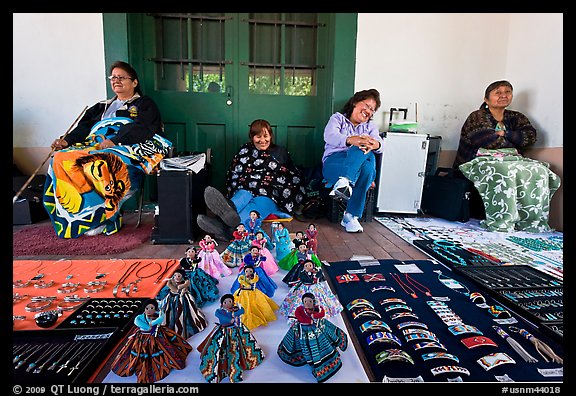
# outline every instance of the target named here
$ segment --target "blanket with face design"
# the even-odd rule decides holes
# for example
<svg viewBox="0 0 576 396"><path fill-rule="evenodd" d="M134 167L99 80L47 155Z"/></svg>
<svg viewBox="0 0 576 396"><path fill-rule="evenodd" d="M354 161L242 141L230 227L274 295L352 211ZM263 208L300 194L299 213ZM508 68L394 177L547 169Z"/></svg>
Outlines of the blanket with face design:
<svg viewBox="0 0 576 396"><path fill-rule="evenodd" d="M115 117L100 121L94 126L84 142L56 152L49 163L44 192L43 204L49 215L57 235L62 238L77 238L92 229L104 226L102 233L109 235L117 232L122 226L121 206L140 189L143 176L152 172L168 152L173 143L158 135L144 142L131 145L119 145L101 150L98 145L104 140L113 137L121 126L134 121L123 117Z"/></svg>

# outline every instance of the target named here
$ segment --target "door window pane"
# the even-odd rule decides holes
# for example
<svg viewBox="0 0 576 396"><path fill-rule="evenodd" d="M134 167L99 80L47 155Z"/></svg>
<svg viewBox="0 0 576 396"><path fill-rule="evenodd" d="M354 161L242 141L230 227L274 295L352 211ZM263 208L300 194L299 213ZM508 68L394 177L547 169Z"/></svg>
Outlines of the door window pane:
<svg viewBox="0 0 576 396"><path fill-rule="evenodd" d="M316 71L320 67L317 63L317 30L320 25L317 22L317 14L311 13L252 13L249 17L249 40L250 50L248 66L249 70L249 92L256 94L288 95L301 96L316 96Z"/></svg>
<svg viewBox="0 0 576 396"><path fill-rule="evenodd" d="M158 90L168 90L186 92L223 92L225 84L225 65L230 62L226 61L224 52L225 44L224 25L226 18L223 13L160 13L152 15L155 19L156 55L153 60L156 65L156 84Z"/></svg>

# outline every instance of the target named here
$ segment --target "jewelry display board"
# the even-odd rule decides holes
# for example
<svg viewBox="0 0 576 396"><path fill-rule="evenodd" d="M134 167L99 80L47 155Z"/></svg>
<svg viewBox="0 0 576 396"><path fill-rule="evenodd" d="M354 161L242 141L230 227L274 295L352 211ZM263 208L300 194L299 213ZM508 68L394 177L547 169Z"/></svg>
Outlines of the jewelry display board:
<svg viewBox="0 0 576 396"><path fill-rule="evenodd" d="M563 281L525 265L511 265L513 266L483 267L465 267L457 268L456 271L462 273L503 304L516 311L521 315L540 326L547 324L546 328L562 340L563 336Z"/></svg>
<svg viewBox="0 0 576 396"><path fill-rule="evenodd" d="M328 280L344 307L343 315L350 334L371 381L376 382L437 382L456 381L471 382L522 381L536 382L545 381L563 381L562 346L520 315L510 311L473 282L447 267L432 260L384 260L352 261L333 262L324 267ZM552 355L538 353L545 344Z"/></svg>
<svg viewBox="0 0 576 396"><path fill-rule="evenodd" d="M47 328L54 327L65 320L69 315L87 301L91 299L116 298L123 299L155 297L178 266L176 259L119 259L97 260L73 260L13 260L13 330L39 330L36 316L50 311L58 312L58 319L51 324L46 322L42 327Z"/></svg>
<svg viewBox="0 0 576 396"><path fill-rule="evenodd" d="M496 258L492 258L489 256L480 254L479 250L477 253L463 247L459 243L447 240L441 240L424 239L420 240L414 240L412 244L421 249L432 257L452 268L467 266L476 266L499 265Z"/></svg>
<svg viewBox="0 0 576 396"><path fill-rule="evenodd" d="M92 298L85 302L56 327L59 329L76 329L89 328L112 327L117 328L117 333L124 334L132 327L134 319L139 313L143 312L143 306L145 299L129 298Z"/></svg>
<svg viewBox="0 0 576 396"><path fill-rule="evenodd" d="M90 377L118 341L117 328L103 328L81 329L27 330L13 332L13 362L12 377L14 383L29 384L52 384L86 383Z"/></svg>

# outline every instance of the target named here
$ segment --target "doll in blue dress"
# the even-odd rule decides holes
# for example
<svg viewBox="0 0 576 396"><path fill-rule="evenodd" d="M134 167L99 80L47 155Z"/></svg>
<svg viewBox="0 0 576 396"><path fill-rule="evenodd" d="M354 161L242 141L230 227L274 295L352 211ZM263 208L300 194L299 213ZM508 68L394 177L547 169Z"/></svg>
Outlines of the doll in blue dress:
<svg viewBox="0 0 576 396"><path fill-rule="evenodd" d="M278 286L274 281L261 266L261 262L266 260L266 257L260 254L260 248L254 244L250 249L249 253L245 255L242 266L238 268L240 269L239 275L244 275L244 266L249 265L253 267L256 275L258 275L259 280L256 285L256 287L269 297L272 298ZM233 293L241 287L237 278L233 283L231 287L231 293Z"/></svg>
<svg viewBox="0 0 576 396"><path fill-rule="evenodd" d="M275 228L273 232L273 241L275 245L275 251L276 263L282 259L289 254L292 248L292 243L290 239L289 231L282 222L278 222L274 224Z"/></svg>
<svg viewBox="0 0 576 396"><path fill-rule="evenodd" d="M273 249L274 247L272 240L264 230L262 227L262 220L258 211L253 209L250 213L250 217L243 222L248 233L248 239L252 242L256 237L256 232L261 231L264 235L264 237L267 241L267 245L266 245L268 249Z"/></svg>
<svg viewBox="0 0 576 396"><path fill-rule="evenodd" d="M197 349L200 353L200 370L208 383L220 383L228 376L231 383L243 381L242 375L244 371L255 369L263 360L265 355L249 328L240 320L245 312L244 308L238 304L232 294L224 294L220 300L220 307L214 312L218 322L210 334L198 345Z"/></svg>

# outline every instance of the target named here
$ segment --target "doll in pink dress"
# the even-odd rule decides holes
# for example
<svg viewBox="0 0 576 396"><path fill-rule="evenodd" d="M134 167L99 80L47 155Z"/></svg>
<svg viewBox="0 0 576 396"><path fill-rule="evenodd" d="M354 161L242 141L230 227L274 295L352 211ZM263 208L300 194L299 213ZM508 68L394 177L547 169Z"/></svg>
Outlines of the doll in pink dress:
<svg viewBox="0 0 576 396"><path fill-rule="evenodd" d="M275 260L273 255L270 251L266 246L268 241L265 237L263 232L257 231L255 234L255 238L252 242L252 245L260 247L260 254L266 257L266 260L262 261L260 265L269 276L277 272L279 268Z"/></svg>
<svg viewBox="0 0 576 396"><path fill-rule="evenodd" d="M198 257L202 259L197 265L214 278L224 277L232 274L232 270L225 265L217 250L215 249L218 244L208 233L204 238L199 241L200 252L198 253Z"/></svg>

